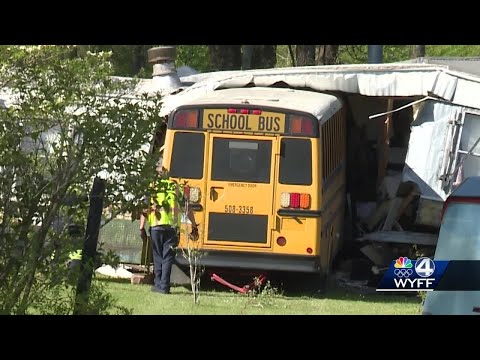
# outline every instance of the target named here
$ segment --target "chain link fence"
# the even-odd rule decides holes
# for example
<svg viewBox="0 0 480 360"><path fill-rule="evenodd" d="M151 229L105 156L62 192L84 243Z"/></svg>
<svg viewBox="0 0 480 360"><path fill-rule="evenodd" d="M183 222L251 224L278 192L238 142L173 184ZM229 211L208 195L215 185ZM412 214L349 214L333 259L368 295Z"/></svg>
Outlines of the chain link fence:
<svg viewBox="0 0 480 360"><path fill-rule="evenodd" d="M99 239L99 243L102 244L102 249L106 251L110 250L115 252L119 256L122 263L137 264L145 264L145 252L144 245L139 235L139 220L132 221L130 218L118 218L112 220L100 229Z"/></svg>

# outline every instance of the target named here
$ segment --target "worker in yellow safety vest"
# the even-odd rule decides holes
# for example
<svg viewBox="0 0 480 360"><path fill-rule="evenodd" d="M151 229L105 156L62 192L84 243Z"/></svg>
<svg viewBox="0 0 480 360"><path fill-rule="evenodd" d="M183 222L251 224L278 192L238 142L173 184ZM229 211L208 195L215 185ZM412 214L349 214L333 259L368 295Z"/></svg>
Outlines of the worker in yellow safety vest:
<svg viewBox="0 0 480 360"><path fill-rule="evenodd" d="M154 185L156 193L155 196L148 201L148 208L143 211L140 220L140 230L142 239L146 239L145 223L148 222L152 244L152 248L154 268L154 284L152 291L163 294L170 294L170 279L171 271L175 256L174 248L178 243L178 233L181 223L181 212L184 204L183 197L183 193L178 184L171 180L163 179ZM190 210L187 215L192 224L192 233L198 234L197 225L192 211ZM157 163L157 170L160 172L166 172L162 165L163 157Z"/></svg>

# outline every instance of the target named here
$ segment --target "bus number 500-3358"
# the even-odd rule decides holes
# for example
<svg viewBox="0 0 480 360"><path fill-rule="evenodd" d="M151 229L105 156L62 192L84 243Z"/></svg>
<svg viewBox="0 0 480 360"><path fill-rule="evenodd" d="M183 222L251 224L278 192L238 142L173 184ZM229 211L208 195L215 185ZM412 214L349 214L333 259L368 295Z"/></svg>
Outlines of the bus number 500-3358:
<svg viewBox="0 0 480 360"><path fill-rule="evenodd" d="M248 214L253 214L253 206L241 206L229 205L225 205L225 212L228 213Z"/></svg>

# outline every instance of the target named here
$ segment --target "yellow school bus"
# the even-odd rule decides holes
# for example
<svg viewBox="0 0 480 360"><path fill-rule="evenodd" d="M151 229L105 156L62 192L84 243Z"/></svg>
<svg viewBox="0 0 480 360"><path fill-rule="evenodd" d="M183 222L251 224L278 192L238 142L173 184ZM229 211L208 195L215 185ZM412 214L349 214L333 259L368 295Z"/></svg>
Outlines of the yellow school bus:
<svg viewBox="0 0 480 360"><path fill-rule="evenodd" d="M170 113L164 147L164 165L172 178L187 185L187 195L200 231L197 245L206 254L199 259L206 269L224 269L327 274L342 241L345 200L346 164L346 113L341 98L330 94L284 88L269 88L251 87L218 90L180 106ZM177 260L180 265L187 265L186 260L178 255ZM185 239L182 234L179 246L185 246Z"/></svg>

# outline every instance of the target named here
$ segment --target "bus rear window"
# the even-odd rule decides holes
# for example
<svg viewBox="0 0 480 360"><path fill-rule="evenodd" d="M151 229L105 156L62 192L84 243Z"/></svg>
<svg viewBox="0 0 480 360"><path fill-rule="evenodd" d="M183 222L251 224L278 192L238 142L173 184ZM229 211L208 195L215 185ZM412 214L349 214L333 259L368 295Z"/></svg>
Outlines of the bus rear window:
<svg viewBox="0 0 480 360"><path fill-rule="evenodd" d="M212 180L245 182L270 183L271 157L271 150L272 146L271 141L267 141L257 140L259 141L243 140L225 139L215 138L213 146L212 169Z"/></svg>
<svg viewBox="0 0 480 360"><path fill-rule="evenodd" d="M170 176L185 179L200 179L203 177L204 155L205 137L203 133L176 132L174 136L173 147L170 168Z"/></svg>
<svg viewBox="0 0 480 360"><path fill-rule="evenodd" d="M289 139L282 139L281 146L280 166L279 173L279 181L281 184L296 185L312 185L312 158L311 141L308 139Z"/></svg>

